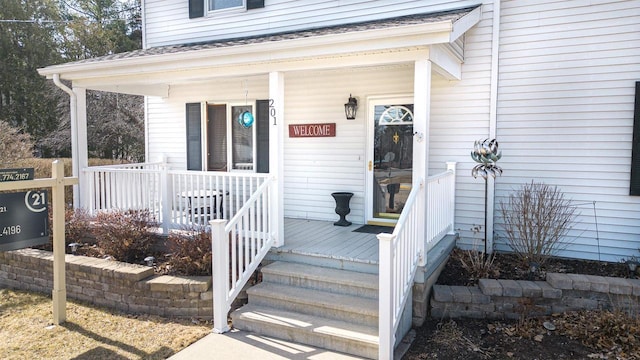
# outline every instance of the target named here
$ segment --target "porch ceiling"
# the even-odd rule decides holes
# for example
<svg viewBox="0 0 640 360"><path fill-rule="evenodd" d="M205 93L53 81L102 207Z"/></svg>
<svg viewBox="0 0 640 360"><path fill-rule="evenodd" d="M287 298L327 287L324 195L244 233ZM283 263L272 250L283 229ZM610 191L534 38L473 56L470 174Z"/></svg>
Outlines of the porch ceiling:
<svg viewBox="0 0 640 360"><path fill-rule="evenodd" d="M222 77L248 76L278 71L282 72L350 67L362 67L410 62L432 58L438 69L453 78L457 77L455 65L462 62L461 54L457 54L454 47L449 46L480 20L481 6L476 7L379 21L243 39L237 39L201 44L158 47L47 67L38 70L40 74L50 78L57 74L64 79L73 81L74 86L91 89L134 94L167 97L171 85Z"/></svg>

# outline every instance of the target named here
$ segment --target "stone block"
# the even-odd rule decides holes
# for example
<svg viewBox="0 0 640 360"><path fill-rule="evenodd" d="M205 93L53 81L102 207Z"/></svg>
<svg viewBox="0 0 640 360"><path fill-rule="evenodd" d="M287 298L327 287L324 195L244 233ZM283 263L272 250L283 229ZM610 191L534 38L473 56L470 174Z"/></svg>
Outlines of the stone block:
<svg viewBox="0 0 640 360"><path fill-rule="evenodd" d="M141 314L145 314L149 312L149 307L148 305L130 304L129 305L129 311L135 313Z"/></svg>
<svg viewBox="0 0 640 360"><path fill-rule="evenodd" d="M513 311L514 307L515 307L513 303L507 302L496 302L495 305L495 310L498 312L504 313Z"/></svg>
<svg viewBox="0 0 640 360"><path fill-rule="evenodd" d="M200 308L198 310L198 317L200 317L206 319L212 319L213 315L212 314L212 309ZM421 321L424 322L424 320Z"/></svg>
<svg viewBox="0 0 640 360"><path fill-rule="evenodd" d="M123 300L123 296L121 294L105 292L104 295L105 299L110 300L108 301L120 302Z"/></svg>
<svg viewBox="0 0 640 360"><path fill-rule="evenodd" d="M500 279L502 280L498 280L500 284L502 287L502 292L503 296L514 297L522 297L522 288L519 283L519 281L513 280L508 280Z"/></svg>
<svg viewBox="0 0 640 360"><path fill-rule="evenodd" d="M503 291L502 286L498 280L492 279L479 279L478 285L480 290L486 295L491 296L503 296Z"/></svg>
<svg viewBox="0 0 640 360"><path fill-rule="evenodd" d="M177 282L177 278L172 276L164 275L156 276L146 281L149 286L151 291L165 291L169 292L179 290L177 291L182 291L182 284Z"/></svg>
<svg viewBox="0 0 640 360"><path fill-rule="evenodd" d="M547 283L553 287L557 289L569 290L573 288L573 282L571 278L568 274L554 273L547 273L546 278Z"/></svg>
<svg viewBox="0 0 640 360"><path fill-rule="evenodd" d="M83 288L82 293L93 298L99 297L98 298L104 297L104 293L102 291L90 288Z"/></svg>
<svg viewBox="0 0 640 360"><path fill-rule="evenodd" d="M165 314L168 316L182 317L197 316L198 312L197 308L172 307L167 307L169 308L165 308Z"/></svg>
<svg viewBox="0 0 640 360"><path fill-rule="evenodd" d="M538 283L533 281L519 281L519 283L522 289L522 296L525 297L542 297L542 289Z"/></svg>
<svg viewBox="0 0 640 360"><path fill-rule="evenodd" d="M452 293L454 302L465 303L470 303L472 302L472 298L471 293L468 287L464 286L451 286L450 289Z"/></svg>
<svg viewBox="0 0 640 360"><path fill-rule="evenodd" d="M452 302L453 300L453 294L450 286L442 285L434 285L433 288L433 299L440 302Z"/></svg>
<svg viewBox="0 0 640 360"><path fill-rule="evenodd" d="M628 279L609 277L607 279L609 283L609 292L612 294L631 295L633 291L633 288L631 283L626 280Z"/></svg>
<svg viewBox="0 0 640 360"><path fill-rule="evenodd" d="M460 317L476 319L484 319L485 317L485 312L483 311L465 310L467 311L459 311Z"/></svg>
<svg viewBox="0 0 640 360"><path fill-rule="evenodd" d="M208 292L204 292L200 293L200 299L203 300L207 300L211 301L213 298L213 291L206 291Z"/></svg>
<svg viewBox="0 0 640 360"><path fill-rule="evenodd" d="M565 301L566 306L570 307L570 308L590 310L595 310L599 308L599 304L598 300L585 298L576 298L570 297L572 298L566 298Z"/></svg>
<svg viewBox="0 0 640 360"><path fill-rule="evenodd" d="M609 293L609 282L608 282L606 277L590 275L585 275L588 280L590 284L590 288L588 289L591 291L603 293Z"/></svg>
<svg viewBox="0 0 640 360"><path fill-rule="evenodd" d="M473 304L488 304L492 301L491 300L490 296L485 294L476 286L472 287L468 287L471 294Z"/></svg>
<svg viewBox="0 0 640 360"><path fill-rule="evenodd" d="M562 290L551 286L549 283L540 281L541 282L536 282L540 287L542 291L542 294L543 298L550 299L560 299L562 296Z"/></svg>
<svg viewBox="0 0 640 360"><path fill-rule="evenodd" d="M441 308L432 308L431 311L431 318L436 319L443 319L448 318L450 317L449 310L445 307Z"/></svg>
<svg viewBox="0 0 640 360"><path fill-rule="evenodd" d="M632 295L636 296L640 296L640 279L627 279L627 281L631 284L632 288Z"/></svg>
<svg viewBox="0 0 640 360"><path fill-rule="evenodd" d="M466 307L467 310L485 313L494 312L496 308L494 303L489 303L485 304L471 304Z"/></svg>
<svg viewBox="0 0 640 360"><path fill-rule="evenodd" d="M572 285L574 290L580 290L589 291L591 287L591 284L589 280L585 275L579 274L566 274L571 278L572 282Z"/></svg>

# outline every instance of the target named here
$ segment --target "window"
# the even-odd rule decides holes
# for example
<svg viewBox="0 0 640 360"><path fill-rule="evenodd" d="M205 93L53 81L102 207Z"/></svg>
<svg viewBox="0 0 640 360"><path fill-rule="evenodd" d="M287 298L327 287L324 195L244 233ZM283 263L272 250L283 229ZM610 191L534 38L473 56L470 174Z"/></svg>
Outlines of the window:
<svg viewBox="0 0 640 360"><path fill-rule="evenodd" d="M232 106L231 108L232 130L231 153L233 169L244 170L253 170L254 156L254 139L256 126L244 127L237 119L246 111L253 113L252 106Z"/></svg>
<svg viewBox="0 0 640 360"><path fill-rule="evenodd" d="M208 8L210 12L211 11L223 10L226 9L240 7L244 7L244 0L208 0L209 4Z"/></svg>
<svg viewBox="0 0 640 360"><path fill-rule="evenodd" d="M187 170L224 171L252 171L260 173L269 173L269 100L257 100L254 104L236 104L190 103L186 104L187 148ZM248 112L254 116L255 120L251 126L245 127L238 120L244 112ZM206 113L202 114L201 109L206 109Z"/></svg>

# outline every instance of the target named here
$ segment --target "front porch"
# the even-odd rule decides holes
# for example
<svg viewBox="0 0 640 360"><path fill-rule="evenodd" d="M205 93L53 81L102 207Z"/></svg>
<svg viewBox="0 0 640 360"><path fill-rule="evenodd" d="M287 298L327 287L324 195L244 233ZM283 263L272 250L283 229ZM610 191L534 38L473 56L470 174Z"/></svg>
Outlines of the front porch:
<svg viewBox="0 0 640 360"><path fill-rule="evenodd" d="M425 284L426 268L437 264L429 259L429 251L454 231L455 197L455 163L447 163L447 171L423 179L416 179L393 231L377 234L354 232L361 224L342 227L333 225L333 221L287 218L276 208L280 197L278 179L270 175L244 172L218 172L171 170L163 163L88 168L83 171L85 185L83 199L88 199L84 206L91 212L125 209L147 210L156 216L165 232L186 227L205 228L212 232L214 313L214 330L222 332L229 330L226 320L232 303L264 260L285 264L296 264L313 272L340 272L320 291L347 291L344 296L352 296L350 282L333 284L334 279L347 278L354 273L372 275L363 285L374 283L375 293L366 301L380 304L373 309L378 326L365 330L379 334L367 341L373 341L367 355L379 348L380 354L389 354L411 325L412 291L415 281ZM286 290L294 294L318 291L314 289L302 288L298 290ZM279 303L290 303L292 299L282 298ZM309 298L326 296L322 293ZM303 271L293 271L296 276Z"/></svg>

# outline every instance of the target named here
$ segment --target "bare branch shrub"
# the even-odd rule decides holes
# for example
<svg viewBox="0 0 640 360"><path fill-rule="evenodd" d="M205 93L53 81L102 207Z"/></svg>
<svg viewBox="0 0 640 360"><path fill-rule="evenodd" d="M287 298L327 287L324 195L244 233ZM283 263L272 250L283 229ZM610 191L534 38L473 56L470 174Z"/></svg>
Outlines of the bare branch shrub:
<svg viewBox="0 0 640 360"><path fill-rule="evenodd" d="M34 145L29 134L23 132L4 121L0 121L0 164L4 167L15 166L14 164L18 161L24 159L33 158L33 153Z"/></svg>
<svg viewBox="0 0 640 360"><path fill-rule="evenodd" d="M65 241L67 245L71 243L84 243L85 239L93 237L93 231L94 227L92 224L93 216L86 210L81 208L75 209L71 208L67 208L65 212Z"/></svg>
<svg viewBox="0 0 640 360"><path fill-rule="evenodd" d="M500 201L500 211L504 221L502 227L506 238L510 246L517 256L527 265L534 262L541 266L545 263L547 259L568 245L563 239L575 224L576 209L556 186L550 186L543 183L537 183L533 182L526 184L510 196L507 202Z"/></svg>
<svg viewBox="0 0 640 360"><path fill-rule="evenodd" d="M168 241L168 245L172 255L169 262L170 272L182 275L212 275L212 246L210 233L204 229L190 229L184 232L173 232L169 234Z"/></svg>
<svg viewBox="0 0 640 360"><path fill-rule="evenodd" d="M495 258L495 254L486 254L483 252L479 251L473 250L462 250L458 260L463 268L469 273L473 281L483 278L489 278L494 271L493 265Z"/></svg>
<svg viewBox="0 0 640 360"><path fill-rule="evenodd" d="M94 232L98 246L104 251L104 255L108 255L119 261L133 263L138 262L142 262L144 258L150 254L152 246L157 238L154 229L157 225L152 216L148 210L129 210L127 211L117 211L103 212L96 215Z"/></svg>

